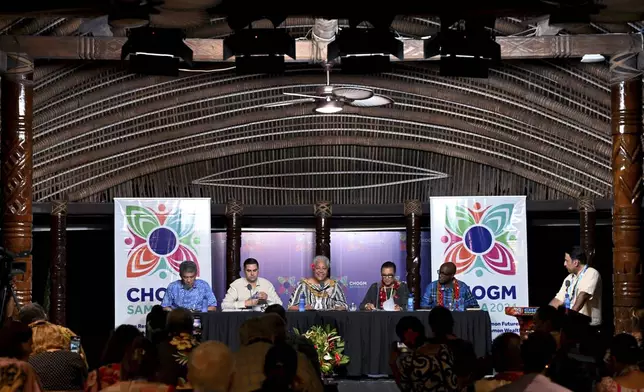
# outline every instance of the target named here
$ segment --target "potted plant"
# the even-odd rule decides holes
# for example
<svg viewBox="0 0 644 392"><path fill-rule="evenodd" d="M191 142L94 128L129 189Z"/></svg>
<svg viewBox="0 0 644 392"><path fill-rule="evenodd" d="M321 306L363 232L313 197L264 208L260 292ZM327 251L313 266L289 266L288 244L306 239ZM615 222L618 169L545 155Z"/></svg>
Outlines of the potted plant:
<svg viewBox="0 0 644 392"><path fill-rule="evenodd" d="M326 378L331 378L334 374L334 370L338 367L349 363L350 358L347 355L343 354L345 343L342 338L338 335L337 330L329 325L323 326L314 326L302 335L312 342L317 353L322 375ZM294 330L296 334L300 334L298 330Z"/></svg>

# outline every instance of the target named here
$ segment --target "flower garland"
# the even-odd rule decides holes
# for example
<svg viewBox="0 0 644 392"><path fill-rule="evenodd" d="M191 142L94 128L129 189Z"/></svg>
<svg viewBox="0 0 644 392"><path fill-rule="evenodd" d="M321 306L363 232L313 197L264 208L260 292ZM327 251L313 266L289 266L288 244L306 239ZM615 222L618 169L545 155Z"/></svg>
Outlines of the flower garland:
<svg viewBox="0 0 644 392"><path fill-rule="evenodd" d="M444 289L442 289L442 286L439 282L437 285L437 302L439 306L444 306ZM458 282L456 279L453 279L453 291L454 289L453 302L455 303L460 297L460 290Z"/></svg>
<svg viewBox="0 0 644 392"><path fill-rule="evenodd" d="M379 301L380 307L382 310L384 302L387 301L387 289L391 289L386 287L385 288L384 282L380 282L382 283L379 291ZM394 300L398 298L397 290L399 289L400 285L399 281L394 281L394 282L392 286L393 292L393 296Z"/></svg>
<svg viewBox="0 0 644 392"><path fill-rule="evenodd" d="M312 342L317 353L321 371L325 375L331 375L336 367L344 365L348 363L350 359L347 355L343 354L345 344L340 335L338 335L337 330L329 325L323 326L312 326L307 332L302 335ZM298 330L294 328L294 332L298 335L300 335Z"/></svg>

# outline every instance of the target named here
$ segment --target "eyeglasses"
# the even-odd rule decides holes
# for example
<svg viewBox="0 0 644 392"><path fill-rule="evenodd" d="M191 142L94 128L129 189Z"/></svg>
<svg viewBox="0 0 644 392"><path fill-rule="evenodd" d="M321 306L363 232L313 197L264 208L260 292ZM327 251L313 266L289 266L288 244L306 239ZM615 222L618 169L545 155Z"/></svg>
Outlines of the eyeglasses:
<svg viewBox="0 0 644 392"><path fill-rule="evenodd" d="M388 278L393 278L396 276L392 275L381 275L381 276L383 279Z"/></svg>

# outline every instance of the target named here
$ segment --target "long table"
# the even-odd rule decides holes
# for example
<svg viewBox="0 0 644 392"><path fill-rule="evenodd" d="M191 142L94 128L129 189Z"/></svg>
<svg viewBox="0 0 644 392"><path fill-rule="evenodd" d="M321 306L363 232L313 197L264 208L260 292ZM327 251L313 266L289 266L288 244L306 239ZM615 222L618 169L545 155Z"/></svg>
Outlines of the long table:
<svg viewBox="0 0 644 392"><path fill-rule="evenodd" d="M395 333L395 326L402 317L411 315L419 318L425 326L427 333L432 334L428 322L428 312L322 312L309 311L305 312L287 312L288 327L297 329L304 332L314 325L330 325L336 328L345 341L345 353L351 358L347 368L347 376L358 376L380 374L392 374L388 363L391 343L398 339ZM226 344L234 351L240 347L239 328L246 319L262 315L256 312L214 312L202 314L202 340L218 340ZM489 313L481 311L453 312L455 323L454 334L473 343L477 356L482 357L491 351L491 327Z"/></svg>

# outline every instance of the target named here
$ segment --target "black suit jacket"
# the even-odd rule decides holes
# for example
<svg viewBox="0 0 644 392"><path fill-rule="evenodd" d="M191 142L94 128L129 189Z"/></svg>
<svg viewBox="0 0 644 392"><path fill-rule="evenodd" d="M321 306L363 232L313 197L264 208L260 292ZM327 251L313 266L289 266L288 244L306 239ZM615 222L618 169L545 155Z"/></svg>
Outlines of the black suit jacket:
<svg viewBox="0 0 644 392"><path fill-rule="evenodd" d="M360 305L360 310L365 310L365 305L368 303L375 305L377 309L380 309L380 305L379 296L378 296L381 283L373 283L369 288L365 296ZM395 299L395 303L403 309L407 308L406 307L409 295L409 290L405 282L400 282L400 285L397 291L398 298Z"/></svg>

